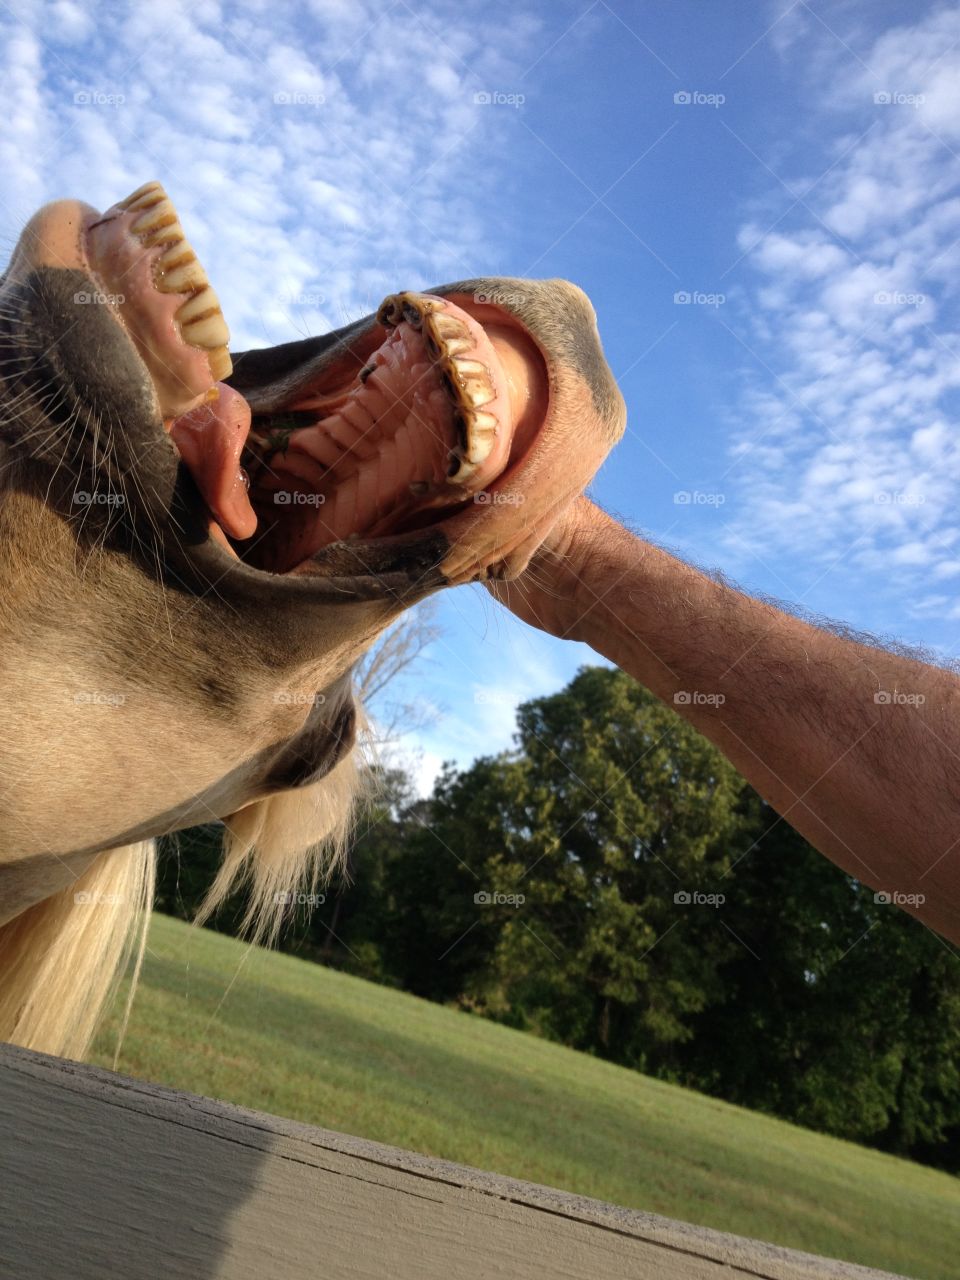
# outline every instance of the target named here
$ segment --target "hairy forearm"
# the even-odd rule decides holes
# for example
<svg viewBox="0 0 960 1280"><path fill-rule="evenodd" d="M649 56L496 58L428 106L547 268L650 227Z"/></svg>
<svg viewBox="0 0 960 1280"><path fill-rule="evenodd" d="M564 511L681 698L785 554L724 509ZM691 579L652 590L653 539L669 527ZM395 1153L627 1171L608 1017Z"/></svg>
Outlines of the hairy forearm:
<svg viewBox="0 0 960 1280"><path fill-rule="evenodd" d="M810 625L716 581L630 534L592 507L589 520L579 519L561 549L568 597L548 622L548 629L584 641L643 683L710 738L779 813L838 865L876 889L908 898L900 904L948 937L960 940L960 681L954 674Z"/></svg>

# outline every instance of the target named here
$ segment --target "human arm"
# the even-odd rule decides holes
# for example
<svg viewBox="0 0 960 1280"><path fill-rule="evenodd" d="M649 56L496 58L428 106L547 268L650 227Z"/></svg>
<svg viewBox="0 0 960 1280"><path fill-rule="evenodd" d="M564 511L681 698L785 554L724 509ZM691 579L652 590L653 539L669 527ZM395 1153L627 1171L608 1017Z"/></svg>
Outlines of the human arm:
<svg viewBox="0 0 960 1280"><path fill-rule="evenodd" d="M808 623L714 579L633 535L584 497L565 514L526 572L513 582L493 584L490 590L520 617L557 636L584 641L667 702L719 748L775 810L831 860L872 887L900 897L893 899L940 933L960 944L960 678L951 672Z"/></svg>

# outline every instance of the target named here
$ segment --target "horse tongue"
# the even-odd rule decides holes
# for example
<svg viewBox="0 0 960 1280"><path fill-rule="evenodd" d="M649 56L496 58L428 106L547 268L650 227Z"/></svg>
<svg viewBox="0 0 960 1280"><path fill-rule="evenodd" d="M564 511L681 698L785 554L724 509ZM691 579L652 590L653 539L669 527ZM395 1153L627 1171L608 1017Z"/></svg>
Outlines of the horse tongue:
<svg viewBox="0 0 960 1280"><path fill-rule="evenodd" d="M251 410L243 396L223 383L217 383L217 399L205 403L174 419L169 428L171 436L213 516L227 535L240 539L249 538L256 531L257 517L247 496L247 487L239 466L239 459L251 425Z"/></svg>

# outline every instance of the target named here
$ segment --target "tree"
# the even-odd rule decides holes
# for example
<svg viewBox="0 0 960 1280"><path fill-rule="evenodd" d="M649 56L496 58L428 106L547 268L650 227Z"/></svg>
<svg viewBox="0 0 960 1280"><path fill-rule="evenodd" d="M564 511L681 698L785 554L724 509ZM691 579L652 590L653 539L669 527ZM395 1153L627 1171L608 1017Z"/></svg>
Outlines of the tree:
<svg viewBox="0 0 960 1280"><path fill-rule="evenodd" d="M714 997L716 963L733 945L716 923L715 908L675 902L675 895L696 892L706 897L727 866L727 843L738 822L736 804L743 783L722 756L666 708L624 675L604 668L586 668L560 693L520 708L517 754L479 761L463 774L446 773L433 794L428 825L413 837L395 868L419 884L415 904L407 896L407 935L393 958L411 989L439 998L455 997L518 1024L634 1065L646 1063L653 1048L686 1039L691 1016Z"/></svg>
<svg viewBox="0 0 960 1280"><path fill-rule="evenodd" d="M741 852L731 877L729 920L744 944L723 966L719 974L723 996L697 1018L693 1037L682 1054L681 1080L729 1099L850 1139L869 1141L901 1154L920 1154L960 1168L960 1069L960 958L947 943L893 905L877 900L876 892L832 866L751 791L746 790Z"/></svg>

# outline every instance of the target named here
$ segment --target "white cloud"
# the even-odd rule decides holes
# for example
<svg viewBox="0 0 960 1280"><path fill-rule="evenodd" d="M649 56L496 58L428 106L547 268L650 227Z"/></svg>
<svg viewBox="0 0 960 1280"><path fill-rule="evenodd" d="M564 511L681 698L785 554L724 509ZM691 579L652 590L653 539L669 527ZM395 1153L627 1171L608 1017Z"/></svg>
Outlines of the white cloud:
<svg viewBox="0 0 960 1280"><path fill-rule="evenodd" d="M60 0L51 6L51 24L47 35L62 44L73 44L81 42L91 34L94 24L94 20L90 12L71 0Z"/></svg>
<svg viewBox="0 0 960 1280"><path fill-rule="evenodd" d="M166 185L223 301L238 346L284 340L334 326L373 309L390 290L475 274L498 257L487 242L475 161L497 114L474 103L475 91L512 82L537 36L528 15L505 23L498 42L489 41L480 0L440 1L428 9L376 5L370 0L316 0L306 9L244 0L230 7L173 0L112 10L107 22L88 4L34 1L0 11L0 66L5 92L5 119L0 141L0 236L9 243L38 205L58 196L77 196L102 209L152 177ZM308 293L305 304L288 301Z"/></svg>
<svg viewBox="0 0 960 1280"><path fill-rule="evenodd" d="M831 36L789 19L789 41L803 40L810 81L803 89L806 101L818 102L821 180L792 214L766 233L756 217L740 231L740 244L756 274L750 343L762 363L755 386L745 388L730 474L738 492L726 544L742 565L752 553L770 559L793 556L819 578L835 565L899 593L904 604L915 595L918 576L947 581L957 574L956 544L960 529L960 431L956 396L960 381L960 254L960 176L953 147L960 134L960 7L955 4L867 41L862 30L844 29L857 59ZM952 596L928 601L926 611L953 615Z"/></svg>
<svg viewBox="0 0 960 1280"><path fill-rule="evenodd" d="M770 273L781 272L786 275L810 279L820 277L842 266L849 260L847 254L836 245L824 241L821 235L814 234L792 238L773 232L766 234L754 224L742 229L737 241L743 249L751 249L756 244L755 264Z"/></svg>
<svg viewBox="0 0 960 1280"><path fill-rule="evenodd" d="M389 762L403 769L412 782L416 794L421 797L427 797L432 793L433 787L444 763L444 757L414 744L395 749L390 753Z"/></svg>

